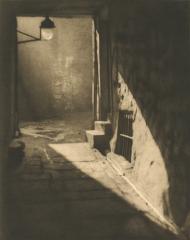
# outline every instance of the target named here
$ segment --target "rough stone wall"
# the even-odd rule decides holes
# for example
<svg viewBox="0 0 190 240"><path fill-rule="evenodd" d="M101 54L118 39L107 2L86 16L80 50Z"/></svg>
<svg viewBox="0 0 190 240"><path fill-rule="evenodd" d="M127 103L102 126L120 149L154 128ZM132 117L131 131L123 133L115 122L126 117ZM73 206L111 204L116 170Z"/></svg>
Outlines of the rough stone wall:
<svg viewBox="0 0 190 240"><path fill-rule="evenodd" d="M134 114L133 129L132 166L133 164L132 176L132 180L147 198L160 212L174 220L177 224L182 224L186 216L188 208L188 198L189 192L188 185L188 181L190 162L190 153L189 149L190 139L189 135L190 129L190 99L189 90L190 86L189 77L189 42L187 2L161 1L135 1L131 2L123 1L119 1L116 5L112 5L110 13L112 44L112 75L114 83L114 134L111 144L114 152L117 135L118 115L119 109L132 110Z"/></svg>
<svg viewBox="0 0 190 240"><path fill-rule="evenodd" d="M51 41L35 41L18 44L18 52L19 60L18 64L19 74L19 79L20 115L21 119L31 120L41 118L45 118L57 116L63 116L65 112L80 111L90 111L92 102L92 77L93 69L92 46L92 22L91 18L52 18L56 25L54 37ZM37 37L39 36L39 26L43 18L37 17L18 17L18 30L19 30ZM32 39L19 33L18 34L18 40L20 41Z"/></svg>

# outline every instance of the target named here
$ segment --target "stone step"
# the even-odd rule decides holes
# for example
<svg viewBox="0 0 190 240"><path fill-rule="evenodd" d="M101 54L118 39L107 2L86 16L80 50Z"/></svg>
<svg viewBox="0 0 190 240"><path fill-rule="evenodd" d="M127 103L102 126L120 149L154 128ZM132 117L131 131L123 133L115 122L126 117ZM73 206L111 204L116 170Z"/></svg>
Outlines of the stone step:
<svg viewBox="0 0 190 240"><path fill-rule="evenodd" d="M94 125L95 123L95 130L101 131L105 133L106 136L110 136L111 132L111 123L108 121L95 121Z"/></svg>
<svg viewBox="0 0 190 240"><path fill-rule="evenodd" d="M104 132L99 130L86 130L86 132L87 140L91 148L96 148L100 150L101 151L105 149L106 147L107 142L106 139Z"/></svg>

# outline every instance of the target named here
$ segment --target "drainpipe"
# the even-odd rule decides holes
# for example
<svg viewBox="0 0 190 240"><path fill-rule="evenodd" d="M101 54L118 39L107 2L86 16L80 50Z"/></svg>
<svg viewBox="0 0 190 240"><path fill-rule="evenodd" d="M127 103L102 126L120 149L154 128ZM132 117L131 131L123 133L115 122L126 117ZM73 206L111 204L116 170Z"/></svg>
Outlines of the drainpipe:
<svg viewBox="0 0 190 240"><path fill-rule="evenodd" d="M21 133L19 127L19 117L18 100L18 46L17 42L18 44L17 33L17 19L16 21L16 31L15 36L16 34L15 39L16 39L15 50L15 76L14 93L14 121L13 125L14 123L13 137L17 138L21 136Z"/></svg>

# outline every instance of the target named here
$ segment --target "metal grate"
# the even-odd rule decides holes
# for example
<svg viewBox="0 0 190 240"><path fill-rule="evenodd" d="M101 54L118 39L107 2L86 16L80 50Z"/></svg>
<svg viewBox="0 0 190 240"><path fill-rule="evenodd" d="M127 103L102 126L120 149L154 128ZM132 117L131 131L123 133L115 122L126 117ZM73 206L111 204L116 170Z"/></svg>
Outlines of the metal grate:
<svg viewBox="0 0 190 240"><path fill-rule="evenodd" d="M118 133L117 137L116 148L115 153L116 153L123 156L130 162L131 162L132 149L133 137L133 130L132 126L133 118L133 111L121 110L119 111L118 128Z"/></svg>

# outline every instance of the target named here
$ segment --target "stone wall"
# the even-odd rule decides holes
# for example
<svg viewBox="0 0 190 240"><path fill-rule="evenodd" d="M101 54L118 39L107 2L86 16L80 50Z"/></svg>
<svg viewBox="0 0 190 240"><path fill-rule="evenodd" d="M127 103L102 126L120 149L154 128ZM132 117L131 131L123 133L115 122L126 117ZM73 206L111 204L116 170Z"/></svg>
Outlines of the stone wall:
<svg viewBox="0 0 190 240"><path fill-rule="evenodd" d="M189 67L189 50L188 7L187 2L161 1L127 1L120 1L115 4L113 4L110 11L110 21L112 41L112 76L114 84L114 119L113 123L114 135L110 145L114 152L117 138L118 114L118 110L128 110L133 111L133 135L132 158L132 180L135 184L152 204L163 214L171 218L178 224L182 224L186 216L188 208L188 195L189 193L188 184L190 161L190 153L189 149L190 139L189 135L190 129L190 97L189 93L190 83L189 78L190 74Z"/></svg>
<svg viewBox="0 0 190 240"><path fill-rule="evenodd" d="M65 112L80 111L91 111L92 97L93 58L92 55L92 18L52 18L56 26L53 40L47 41L38 41L26 42L18 44L18 50L19 90L19 99L20 117L24 120L31 120L43 118L47 118L57 116L63 116ZM36 37L39 37L39 26L43 18L41 17L18 17L18 30ZM31 38L18 33L18 41L32 40Z"/></svg>

